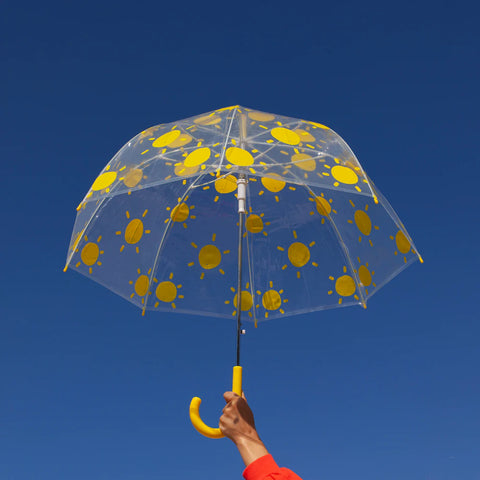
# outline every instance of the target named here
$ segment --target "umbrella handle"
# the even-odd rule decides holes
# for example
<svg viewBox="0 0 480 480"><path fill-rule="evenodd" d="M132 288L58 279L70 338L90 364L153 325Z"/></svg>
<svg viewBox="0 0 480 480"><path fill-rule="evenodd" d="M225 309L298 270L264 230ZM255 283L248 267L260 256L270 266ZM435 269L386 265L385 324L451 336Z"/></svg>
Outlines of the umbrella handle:
<svg viewBox="0 0 480 480"><path fill-rule="evenodd" d="M213 428L206 425L200 417L199 408L202 401L199 397L194 397L191 401L189 411L191 422L196 430L203 435L209 438L223 438L224 435L219 428ZM238 366L233 366L232 391L238 395L242 396L242 367Z"/></svg>

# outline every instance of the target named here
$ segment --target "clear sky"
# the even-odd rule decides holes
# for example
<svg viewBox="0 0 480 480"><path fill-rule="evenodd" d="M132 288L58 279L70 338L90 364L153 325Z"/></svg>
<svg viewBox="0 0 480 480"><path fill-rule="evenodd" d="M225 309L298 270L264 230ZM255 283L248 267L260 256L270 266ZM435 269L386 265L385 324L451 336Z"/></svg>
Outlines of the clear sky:
<svg viewBox="0 0 480 480"><path fill-rule="evenodd" d="M346 480L476 480L480 478L480 328L478 312L478 146L479 74L478 9L474 2L294 2L228 2L5 2L0 9L2 203L1 207L0 400L0 480L120 480L241 478L242 462L230 441L204 439L193 430L186 414L191 396L203 396L202 414L207 423L215 424L223 405L222 392L229 387L235 350L235 324L213 319L151 313L143 317L135 306L74 272L62 272L78 203L105 164L124 143L143 129L233 104L326 123L343 137L400 216L424 258L425 264L415 263L373 297L367 310L355 307L286 318L248 327L243 341L244 387L255 413L260 434L279 464L290 467L305 479Z"/></svg>

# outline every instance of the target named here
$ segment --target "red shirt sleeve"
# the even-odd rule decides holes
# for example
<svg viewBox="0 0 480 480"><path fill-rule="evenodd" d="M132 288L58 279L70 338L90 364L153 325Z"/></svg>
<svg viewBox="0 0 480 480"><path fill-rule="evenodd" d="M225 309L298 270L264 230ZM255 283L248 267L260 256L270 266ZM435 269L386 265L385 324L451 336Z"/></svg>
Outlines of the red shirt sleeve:
<svg viewBox="0 0 480 480"><path fill-rule="evenodd" d="M302 480L300 477L290 470L286 468L280 468L276 463L270 454L259 458L246 467L243 473L245 480Z"/></svg>

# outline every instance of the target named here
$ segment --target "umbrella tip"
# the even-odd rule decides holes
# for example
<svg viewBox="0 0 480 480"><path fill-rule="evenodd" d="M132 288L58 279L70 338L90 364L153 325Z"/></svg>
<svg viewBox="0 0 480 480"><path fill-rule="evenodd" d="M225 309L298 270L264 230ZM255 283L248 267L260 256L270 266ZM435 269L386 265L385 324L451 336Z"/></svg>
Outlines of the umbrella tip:
<svg viewBox="0 0 480 480"><path fill-rule="evenodd" d="M419 253L418 256L420 263L422 263L423 265L424 261L421 255Z"/></svg>
<svg viewBox="0 0 480 480"><path fill-rule="evenodd" d="M63 272L67 272L68 268L68 264L64 267Z"/></svg>
<svg viewBox="0 0 480 480"><path fill-rule="evenodd" d="M81 203L77 206L76 210L79 211L82 207L82 203Z"/></svg>
<svg viewBox="0 0 480 480"><path fill-rule="evenodd" d="M377 204L379 203L378 199L376 195L374 195L373 199L374 197L374 203Z"/></svg>
<svg viewBox="0 0 480 480"><path fill-rule="evenodd" d="M363 302L363 305L364 309L367 309L367 306L366 302Z"/></svg>

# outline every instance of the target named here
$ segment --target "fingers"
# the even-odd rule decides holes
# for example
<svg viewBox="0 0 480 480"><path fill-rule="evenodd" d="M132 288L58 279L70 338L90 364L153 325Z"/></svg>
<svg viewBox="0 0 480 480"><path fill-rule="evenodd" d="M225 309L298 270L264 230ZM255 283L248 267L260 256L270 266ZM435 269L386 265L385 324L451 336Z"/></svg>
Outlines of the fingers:
<svg viewBox="0 0 480 480"><path fill-rule="evenodd" d="M231 391L228 391L224 393L223 396L226 402L228 403L234 399L234 398L238 398L238 395Z"/></svg>
<svg viewBox="0 0 480 480"><path fill-rule="evenodd" d="M224 398L227 403L233 399L234 398L239 397L237 394L231 391L228 391L223 394ZM246 401L247 401L244 390L242 393L241 398L242 398Z"/></svg>

